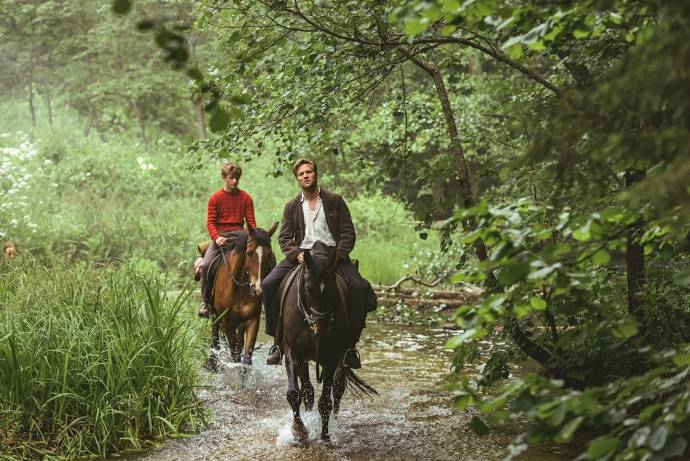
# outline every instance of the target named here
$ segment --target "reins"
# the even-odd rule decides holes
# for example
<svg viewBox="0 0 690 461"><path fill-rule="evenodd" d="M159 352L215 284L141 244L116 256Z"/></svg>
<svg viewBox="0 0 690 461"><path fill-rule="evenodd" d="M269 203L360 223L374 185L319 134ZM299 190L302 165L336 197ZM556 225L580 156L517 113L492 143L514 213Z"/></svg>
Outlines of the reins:
<svg viewBox="0 0 690 461"><path fill-rule="evenodd" d="M249 278L249 274L246 268L246 259L245 261L245 274L248 278L247 282L243 283L238 282L234 276L235 275L231 273L231 277L236 286L239 287L247 286L247 287L251 285L251 281ZM220 250L221 255L223 262L224 265L228 267L229 270L231 268L227 262L225 255L225 251L223 247L221 247Z"/></svg>
<svg viewBox="0 0 690 461"><path fill-rule="evenodd" d="M313 306L305 306L303 301L302 286L302 282L301 277L297 284L298 291L297 295L298 305L298 309L301 313L308 325L312 328L315 323L319 320L328 318L332 316L332 309L324 312L319 311L313 308Z"/></svg>

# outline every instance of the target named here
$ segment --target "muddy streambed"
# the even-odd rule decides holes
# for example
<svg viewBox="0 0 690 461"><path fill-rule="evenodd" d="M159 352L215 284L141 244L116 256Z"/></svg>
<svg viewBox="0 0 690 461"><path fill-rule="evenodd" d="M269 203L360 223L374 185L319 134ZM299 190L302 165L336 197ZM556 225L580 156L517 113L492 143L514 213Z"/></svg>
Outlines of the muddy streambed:
<svg viewBox="0 0 690 461"><path fill-rule="evenodd" d="M293 446L290 429L292 417L285 395L287 387L285 368L264 365L270 343L268 337L260 336L251 374L243 388L238 365L227 363L224 355L220 373L205 375L210 387L200 390L200 397L213 413L211 425L201 433L188 438L168 441L159 448L129 459L152 461L165 460L367 460L500 460L501 451L514 438L516 428L504 425L481 439L466 426L474 414L472 410L453 410L451 395L440 389L449 368L451 354L443 347L454 332L439 328L375 323L371 322L363 334L360 349L363 367L358 374L378 390L380 396L356 400L346 392L338 419L331 419L331 442L325 443L320 440L320 418L317 411L302 414L311 436L305 447ZM523 455L521 459L540 461L562 460L571 458L543 447ZM315 385L313 366L310 374ZM321 394L318 385L316 399Z"/></svg>

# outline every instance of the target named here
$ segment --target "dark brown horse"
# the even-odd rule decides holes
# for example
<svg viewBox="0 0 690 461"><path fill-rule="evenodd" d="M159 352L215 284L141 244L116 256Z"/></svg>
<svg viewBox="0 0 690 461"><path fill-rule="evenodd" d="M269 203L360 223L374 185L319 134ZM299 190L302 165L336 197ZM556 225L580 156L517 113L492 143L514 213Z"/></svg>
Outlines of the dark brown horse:
<svg viewBox="0 0 690 461"><path fill-rule="evenodd" d="M311 411L314 401L314 388L309 379L309 361L316 361L317 381L322 382L322 391L318 406L322 422L321 439L329 440L329 419L334 407L336 415L347 385L354 391L368 395L376 394L375 390L363 381L349 368L343 365L343 357L347 349L343 340L344 334L340 327L347 324L345 311L335 283L333 252L318 241L312 249L304 253L304 263L297 268L298 273L286 289L282 302L281 343L283 348L288 379L287 399L293 411L292 431L295 441L302 443L308 439L308 433L300 415L300 405L304 402L305 410Z"/></svg>
<svg viewBox="0 0 690 461"><path fill-rule="evenodd" d="M232 248L227 254L223 251L221 256L222 260L216 274L213 307L213 349L207 365L214 371L217 367L217 356L215 351L219 346L219 333L221 326L228 344L233 362L252 365L252 356L258 332L261 312L261 283L276 262L271 247L271 238L277 227L278 221L268 231L251 228L247 231L238 232Z"/></svg>

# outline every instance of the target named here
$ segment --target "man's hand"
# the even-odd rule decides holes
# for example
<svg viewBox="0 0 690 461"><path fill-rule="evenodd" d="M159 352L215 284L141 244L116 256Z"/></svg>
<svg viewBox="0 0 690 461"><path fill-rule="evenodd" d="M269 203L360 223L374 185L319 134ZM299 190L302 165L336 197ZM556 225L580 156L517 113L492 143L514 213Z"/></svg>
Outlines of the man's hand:
<svg viewBox="0 0 690 461"><path fill-rule="evenodd" d="M300 264L304 264L304 252L300 252L297 257L297 259Z"/></svg>
<svg viewBox="0 0 690 461"><path fill-rule="evenodd" d="M215 242L218 246L222 246L227 240L227 238L220 236L215 240Z"/></svg>

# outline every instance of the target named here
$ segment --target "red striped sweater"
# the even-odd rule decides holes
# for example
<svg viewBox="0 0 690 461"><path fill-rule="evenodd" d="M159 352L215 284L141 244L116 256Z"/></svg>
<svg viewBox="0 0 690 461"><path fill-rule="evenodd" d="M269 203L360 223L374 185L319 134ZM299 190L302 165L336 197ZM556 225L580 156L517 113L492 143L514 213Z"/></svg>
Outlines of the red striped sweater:
<svg viewBox="0 0 690 461"><path fill-rule="evenodd" d="M245 220L251 227L256 227L256 223L252 197L246 192L240 189L235 193L228 192L221 188L211 196L208 203L207 224L209 234L214 241L219 237L221 232L237 230L243 229Z"/></svg>

